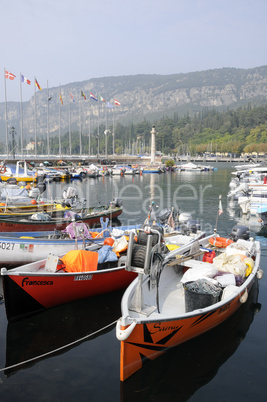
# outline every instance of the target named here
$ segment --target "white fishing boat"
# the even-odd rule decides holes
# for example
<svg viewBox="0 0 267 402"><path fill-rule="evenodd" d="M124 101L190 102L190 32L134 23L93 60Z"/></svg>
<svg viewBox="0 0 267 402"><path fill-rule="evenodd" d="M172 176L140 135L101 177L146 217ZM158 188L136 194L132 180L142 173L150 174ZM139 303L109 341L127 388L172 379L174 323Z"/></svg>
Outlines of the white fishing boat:
<svg viewBox="0 0 267 402"><path fill-rule="evenodd" d="M238 201L238 205L239 205L241 209L243 214L247 214L249 213L253 216L257 215L257 211L258 207L260 207L267 206L267 188L264 190L257 190L253 189L250 193L250 194L242 196L239 196Z"/></svg>

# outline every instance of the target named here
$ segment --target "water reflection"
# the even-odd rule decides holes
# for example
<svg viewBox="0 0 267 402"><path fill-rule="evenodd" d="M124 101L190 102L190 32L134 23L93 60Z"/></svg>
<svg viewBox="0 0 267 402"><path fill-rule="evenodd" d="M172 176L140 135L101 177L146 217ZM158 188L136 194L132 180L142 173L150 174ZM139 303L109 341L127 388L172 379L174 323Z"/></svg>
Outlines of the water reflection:
<svg viewBox="0 0 267 402"><path fill-rule="evenodd" d="M16 322L8 323L6 335L6 354L5 375L9 376L20 370L27 368L33 365L38 361L51 356L51 354L44 356L46 354L52 351L56 351L53 356L61 354L83 342L92 340L103 334L112 330L115 325L115 321L120 317L120 303L123 291L120 291L99 297L91 298L67 304L54 308L45 311L36 315ZM33 361L8 369L9 367L34 358ZM67 348L61 348L74 342L77 342ZM42 356L41 358L35 359L37 356Z"/></svg>
<svg viewBox="0 0 267 402"><path fill-rule="evenodd" d="M123 383L121 383L121 402L129 402L138 400L139 402L146 401L160 402L169 400L173 400L181 402L186 401L202 386L211 381L217 373L219 369L236 350L244 338L253 320L255 313L259 311L261 306L257 303L258 297L258 281L256 280L249 294L248 301L231 317L221 325L203 335L174 348L157 359L146 363L144 367ZM232 395L231 395L231 400L239 400ZM240 391L236 389L237 394Z"/></svg>

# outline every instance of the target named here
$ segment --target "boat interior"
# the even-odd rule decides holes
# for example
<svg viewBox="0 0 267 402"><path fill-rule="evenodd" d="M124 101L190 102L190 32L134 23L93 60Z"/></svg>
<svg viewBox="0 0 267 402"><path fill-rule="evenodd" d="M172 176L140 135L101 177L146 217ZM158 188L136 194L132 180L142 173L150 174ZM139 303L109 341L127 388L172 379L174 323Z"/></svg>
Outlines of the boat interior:
<svg viewBox="0 0 267 402"><path fill-rule="evenodd" d="M147 275L139 268L135 268L139 275L137 280L128 288L128 305L122 304L123 315L127 317L127 312L133 318L157 320L161 317L175 317L186 314L198 309L208 308L214 304L222 302L228 297L232 298L241 293L257 263L256 258L257 254L255 242L242 239L235 241L212 236L201 241L193 243L194 247L180 244L180 250L186 250L184 255L177 254L175 258L162 263L155 258Z"/></svg>

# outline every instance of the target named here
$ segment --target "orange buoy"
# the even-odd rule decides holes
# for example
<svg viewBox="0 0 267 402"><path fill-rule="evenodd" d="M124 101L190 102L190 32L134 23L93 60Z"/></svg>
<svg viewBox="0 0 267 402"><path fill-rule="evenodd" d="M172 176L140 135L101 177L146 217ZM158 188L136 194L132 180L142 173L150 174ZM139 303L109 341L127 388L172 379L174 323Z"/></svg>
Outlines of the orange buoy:
<svg viewBox="0 0 267 402"><path fill-rule="evenodd" d="M32 205L36 205L37 203L35 199L32 199L31 202Z"/></svg>
<svg viewBox="0 0 267 402"><path fill-rule="evenodd" d="M114 242L114 239L110 237L106 238L104 241L104 245L106 245L113 246Z"/></svg>
<svg viewBox="0 0 267 402"><path fill-rule="evenodd" d="M213 237L209 239L209 242L210 244L220 248L225 248L229 245L233 243L234 243L234 241L230 239L219 237Z"/></svg>

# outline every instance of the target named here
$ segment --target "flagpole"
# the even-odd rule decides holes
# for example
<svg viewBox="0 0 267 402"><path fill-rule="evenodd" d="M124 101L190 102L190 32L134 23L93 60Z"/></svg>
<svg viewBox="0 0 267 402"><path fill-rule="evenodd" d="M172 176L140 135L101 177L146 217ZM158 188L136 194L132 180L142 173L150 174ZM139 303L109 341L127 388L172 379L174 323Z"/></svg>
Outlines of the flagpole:
<svg viewBox="0 0 267 402"><path fill-rule="evenodd" d="M6 128L6 155L8 158L8 124L7 107L7 100L6 83L6 71L4 67L4 78L5 94L5 112Z"/></svg>
<svg viewBox="0 0 267 402"><path fill-rule="evenodd" d="M50 154L49 137L49 94L48 79L47 82L47 154L48 158Z"/></svg>
<svg viewBox="0 0 267 402"><path fill-rule="evenodd" d="M62 106L61 99L61 86L59 86L59 155L61 158L61 104Z"/></svg>
<svg viewBox="0 0 267 402"><path fill-rule="evenodd" d="M91 156L91 122L90 111L89 114L89 156Z"/></svg>
<svg viewBox="0 0 267 402"><path fill-rule="evenodd" d="M21 72L20 75L20 105L21 121L21 155L23 158L23 123L22 106L22 87Z"/></svg>
<svg viewBox="0 0 267 402"><path fill-rule="evenodd" d="M108 127L107 112L107 104L106 107L106 131L105 129L106 133L106 158L108 155L108 130L109 132Z"/></svg>
<svg viewBox="0 0 267 402"><path fill-rule="evenodd" d="M113 108L113 155L115 155L115 138L114 123L114 106Z"/></svg>
<svg viewBox="0 0 267 402"><path fill-rule="evenodd" d="M99 139L100 134L99 129L100 131L99 123L100 115L99 117L100 112L99 107L99 101L98 104L98 142L97 153L97 157L99 157L99 145L100 137Z"/></svg>
<svg viewBox="0 0 267 402"><path fill-rule="evenodd" d="M69 149L70 155L71 157L71 151L72 153L71 146L71 100L69 100Z"/></svg>
<svg viewBox="0 0 267 402"><path fill-rule="evenodd" d="M79 111L80 127L80 157L81 155L82 151L81 147L82 149L81 140L82 134L81 119L81 100L79 96Z"/></svg>
<svg viewBox="0 0 267 402"><path fill-rule="evenodd" d="M34 98L35 114L35 158L37 155L37 121L36 104L36 87L34 83ZM35 80L36 80L35 76L34 79Z"/></svg>

